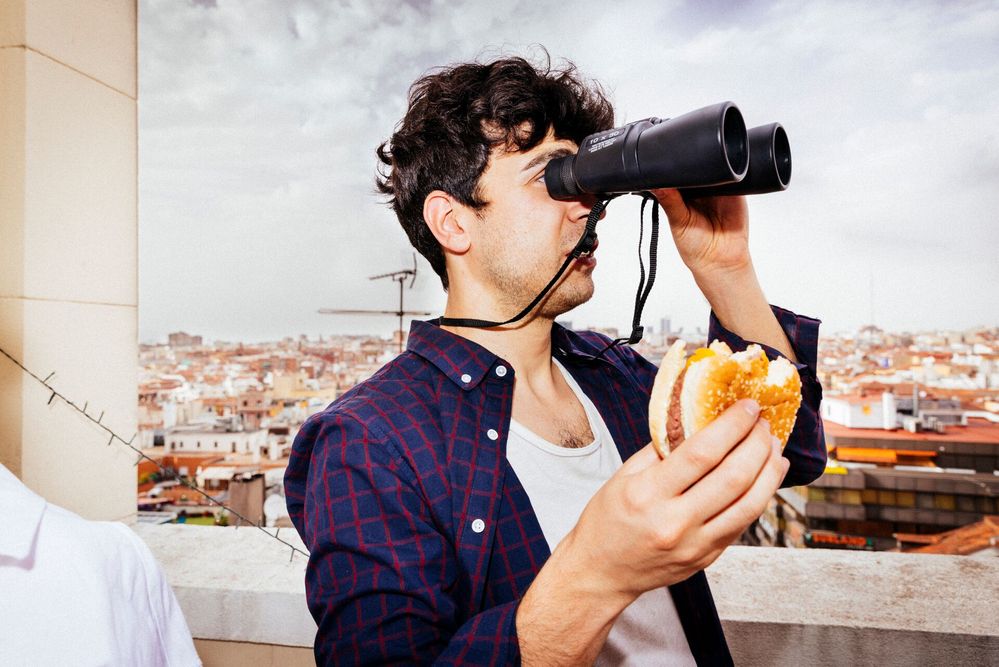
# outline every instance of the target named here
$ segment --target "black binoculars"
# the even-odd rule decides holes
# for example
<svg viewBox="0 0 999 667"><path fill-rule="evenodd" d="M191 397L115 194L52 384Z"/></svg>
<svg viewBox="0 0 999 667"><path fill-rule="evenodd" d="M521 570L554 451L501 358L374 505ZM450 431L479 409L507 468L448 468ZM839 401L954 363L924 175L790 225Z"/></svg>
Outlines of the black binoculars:
<svg viewBox="0 0 999 667"><path fill-rule="evenodd" d="M545 182L551 198L562 200L571 199L585 193L601 195L644 191L659 188L680 188L688 198L722 195L759 194L787 189L791 173L791 157L787 134L779 123L773 123L747 130L741 113L733 102L722 102L670 119L650 118L587 136L583 141L576 155L551 160L545 171Z"/></svg>

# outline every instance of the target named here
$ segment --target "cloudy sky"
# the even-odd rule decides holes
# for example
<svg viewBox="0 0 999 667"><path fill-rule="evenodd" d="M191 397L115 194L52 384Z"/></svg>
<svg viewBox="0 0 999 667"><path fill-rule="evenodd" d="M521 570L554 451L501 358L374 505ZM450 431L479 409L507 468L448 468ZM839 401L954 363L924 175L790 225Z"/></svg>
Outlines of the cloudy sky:
<svg viewBox="0 0 999 667"><path fill-rule="evenodd" d="M392 331L394 318L319 316L319 307L395 308L396 284L366 277L403 268L412 261L404 233L373 191L374 149L403 115L408 84L432 67L502 54L537 55L540 43L554 56L568 58L609 90L621 124L650 116L668 117L723 100L734 100L751 126L779 120L790 134L794 168L789 191L750 198L751 249L768 300L823 320L826 334L873 322L892 331L999 324L999 10L994 2L743 2L710 0L633 2L611 12L603 2L324 1L140 0L140 339L153 342L178 329L228 341L274 339L289 335ZM602 225L595 298L569 315L576 326L628 326L637 276L637 198L614 203ZM689 329L706 324L708 307L665 235L662 240L660 275L647 307L646 325L666 316ZM406 306L439 312L445 300L437 278L420 257L420 273Z"/></svg>

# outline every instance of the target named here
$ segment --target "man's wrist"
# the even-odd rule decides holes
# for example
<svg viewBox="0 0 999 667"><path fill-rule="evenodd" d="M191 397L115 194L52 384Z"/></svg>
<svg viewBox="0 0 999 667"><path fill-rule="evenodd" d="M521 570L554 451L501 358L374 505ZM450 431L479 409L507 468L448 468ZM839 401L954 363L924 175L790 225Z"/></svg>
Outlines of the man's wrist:
<svg viewBox="0 0 999 667"><path fill-rule="evenodd" d="M515 619L523 664L541 664L550 665L592 663L601 649L614 622L624 609L634 600L634 596L613 589L591 565L579 560L571 544L571 537L567 537L556 549L540 571L519 605Z"/></svg>
<svg viewBox="0 0 999 667"><path fill-rule="evenodd" d="M791 344L776 318L761 288L753 266L751 262L734 269L693 271L695 281L708 301L719 323L726 329L746 340L765 344L777 350L793 361L798 361Z"/></svg>
<svg viewBox="0 0 999 667"><path fill-rule="evenodd" d="M754 266L751 262L734 268L716 268L691 270L696 283L722 325L731 330L742 316L750 309L759 309L761 305L769 306L758 281Z"/></svg>

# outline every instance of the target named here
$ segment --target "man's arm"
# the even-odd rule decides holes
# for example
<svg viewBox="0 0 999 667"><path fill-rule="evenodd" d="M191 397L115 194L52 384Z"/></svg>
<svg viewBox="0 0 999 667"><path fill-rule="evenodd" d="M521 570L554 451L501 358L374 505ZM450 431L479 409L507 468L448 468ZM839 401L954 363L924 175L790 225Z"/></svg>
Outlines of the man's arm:
<svg viewBox="0 0 999 667"><path fill-rule="evenodd" d="M726 196L687 200L677 189L661 189L652 191L668 216L671 234L681 258L723 325L746 340L754 340L778 350L792 361L796 360L792 349L778 324L771 313L756 276L749 249L749 231L748 208L745 196Z"/></svg>
<svg viewBox="0 0 999 667"><path fill-rule="evenodd" d="M696 283L708 301L714 314L723 328L748 341L754 341L773 348L793 362L799 361L792 345L770 307L759 283L752 262L735 270L699 273L694 275Z"/></svg>
<svg viewBox="0 0 999 667"><path fill-rule="evenodd" d="M311 555L305 578L308 604L318 626L315 648L317 664L508 664L519 659L514 621L515 603L497 606L462 622L457 602L450 592L460 575L452 547L435 525L412 470L388 440L348 416L326 412L307 421L296 438L293 455L285 480L290 514Z"/></svg>
<svg viewBox="0 0 999 667"><path fill-rule="evenodd" d="M711 197L689 201L675 188L653 191L667 214L673 239L682 259L712 307L712 325L708 339L720 338L735 350L744 349L750 341L761 344L771 359L778 355L786 356L798 368L802 383L802 405L798 413L795 427L783 455L791 461L791 469L782 483L786 486L805 484L822 475L827 457L819 410L822 393L816 375L818 320L798 316L769 306L757 279L748 247L749 227L746 197Z"/></svg>
<svg viewBox="0 0 999 667"><path fill-rule="evenodd" d="M739 401L713 422L687 440L683 446L662 460L650 444L629 458L588 503L575 527L556 548L529 588L517 612L516 623L524 665L566 665L593 664L617 615L640 594L687 579L707 566L762 512L787 469L776 440L758 418L759 406L752 401Z"/></svg>

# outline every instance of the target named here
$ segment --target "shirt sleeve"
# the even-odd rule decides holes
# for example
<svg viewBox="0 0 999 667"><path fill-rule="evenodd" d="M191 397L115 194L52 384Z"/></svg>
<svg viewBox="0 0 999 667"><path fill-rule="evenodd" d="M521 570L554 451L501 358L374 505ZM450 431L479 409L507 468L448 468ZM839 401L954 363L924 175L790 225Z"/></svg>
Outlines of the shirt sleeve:
<svg viewBox="0 0 999 667"><path fill-rule="evenodd" d="M309 608L318 626L314 652L318 664L459 664L478 665L511 664L520 661L515 625L516 602L505 603L471 616L456 593L464 586L452 543L432 515L414 473L393 444L350 416L328 411L307 421L296 438L285 481L289 513L311 554L305 584Z"/></svg>
<svg viewBox="0 0 999 667"><path fill-rule="evenodd" d="M137 596L143 608L137 608L133 611L142 618L143 627L149 626L149 635L144 638L145 643L158 646L156 664L168 667L189 667L202 665L194 645L191 633L174 593L159 564L146 544L129 528L121 524L111 524L125 537L136 557L136 572L145 586L145 595Z"/></svg>
<svg viewBox="0 0 999 667"><path fill-rule="evenodd" d="M800 315L776 306L771 307L799 362L792 362L797 369L802 383L802 402L797 413L795 424L783 453L791 465L781 487L804 485L816 479L824 472L827 456L823 426L819 411L822 397L822 389L817 377L817 349L820 320ZM723 327L713 312L710 316L708 341L720 340L736 351L745 349L753 341L747 341ZM785 356L772 347L758 343L771 360Z"/></svg>

